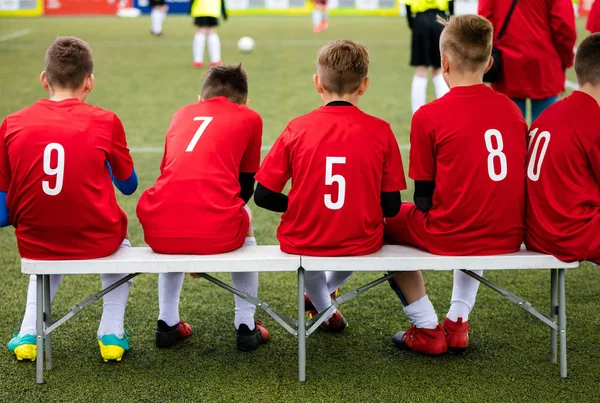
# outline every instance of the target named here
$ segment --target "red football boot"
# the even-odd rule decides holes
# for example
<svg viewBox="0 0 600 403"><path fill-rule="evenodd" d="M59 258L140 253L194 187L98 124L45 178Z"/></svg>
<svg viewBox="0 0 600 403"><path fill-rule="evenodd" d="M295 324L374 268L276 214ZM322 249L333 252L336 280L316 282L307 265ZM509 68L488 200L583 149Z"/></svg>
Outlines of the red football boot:
<svg viewBox="0 0 600 403"><path fill-rule="evenodd" d="M327 30L328 28L328 22L327 20L323 20L320 26L321 27L321 31Z"/></svg>
<svg viewBox="0 0 600 403"><path fill-rule="evenodd" d="M210 67L222 66L223 64L223 62L222 61L218 61L216 62L212 62L210 63Z"/></svg>
<svg viewBox="0 0 600 403"><path fill-rule="evenodd" d="M448 346L444 332L440 323L435 329L417 328L413 326L407 330L396 333L392 339L395 345L399 348L412 350L423 354L432 355L440 355L446 353L448 349Z"/></svg>
<svg viewBox="0 0 600 403"><path fill-rule="evenodd" d="M184 339L192 335L193 333L191 326L185 322L181 321L176 325L172 326L168 326L164 321L160 320L157 322L156 337L156 346L159 348L167 348L172 346L179 341Z"/></svg>
<svg viewBox="0 0 600 403"><path fill-rule="evenodd" d="M194 62L193 64L193 68L198 69L200 69L204 67L204 64L201 62Z"/></svg>
<svg viewBox="0 0 600 403"><path fill-rule="evenodd" d="M330 317L328 321L321 322L320 328L329 332L333 332L338 333L343 332L348 325L346 320L340 312L336 310L334 314ZM314 309L308 311L308 315L311 319L318 314L318 311Z"/></svg>
<svg viewBox="0 0 600 403"><path fill-rule="evenodd" d="M465 354L469 344L469 330L468 321L463 323L462 316L455 322L446 317L444 320L443 325L449 350L454 353Z"/></svg>
<svg viewBox="0 0 600 403"><path fill-rule="evenodd" d="M312 302L309 298L307 294L305 292L304 297L305 311L314 310L315 308ZM330 294L330 298L333 299L339 296L339 288L334 291L334 292Z"/></svg>

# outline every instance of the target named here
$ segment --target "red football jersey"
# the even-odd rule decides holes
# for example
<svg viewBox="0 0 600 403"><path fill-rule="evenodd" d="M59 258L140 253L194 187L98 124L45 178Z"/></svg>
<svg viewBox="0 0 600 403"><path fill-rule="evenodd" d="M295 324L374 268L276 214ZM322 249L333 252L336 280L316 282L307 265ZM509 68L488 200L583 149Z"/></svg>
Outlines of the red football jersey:
<svg viewBox="0 0 600 403"><path fill-rule="evenodd" d="M163 253L183 253L206 254L221 253L233 250L242 246L248 229L249 219L244 209L245 202L239 197L241 189L239 179L239 172L253 173L259 170L262 135L262 121L259 115L245 106L233 103L221 96L183 107L173 117L166 136L165 150L161 166L161 174L153 187L144 192L138 204L137 213L144 230L147 243L156 250ZM195 240L193 250L180 250L178 245L164 240L187 239Z"/></svg>
<svg viewBox="0 0 600 403"><path fill-rule="evenodd" d="M527 171L527 205L526 218L527 232L525 241L528 248L554 255L562 260L569 261L587 260L595 239L599 237L600 221L600 108L598 104L591 96L576 90L571 96L552 105L532 124L530 135Z"/></svg>
<svg viewBox="0 0 600 403"><path fill-rule="evenodd" d="M7 117L0 129L0 191L8 191L7 205L10 213L10 221L15 226L20 255L25 258L49 260L62 259L91 259L109 255L117 250L127 231L127 217L118 205L106 162L111 164L113 173L118 180L126 180L132 175L133 163L128 149L122 123L114 113L84 103L76 99L68 99L58 102L42 99L31 106Z"/></svg>
<svg viewBox="0 0 600 403"><path fill-rule="evenodd" d="M411 130L411 144L409 176L416 181L435 181L433 205L427 216L426 228L429 235L430 244L429 251L436 254L453 255L482 255L514 252L520 248L524 235L525 168L527 125L518 108L510 99L482 84L480 85L453 88L446 96L420 108L414 115Z"/></svg>
<svg viewBox="0 0 600 403"><path fill-rule="evenodd" d="M292 181L287 212L283 213L277 234L283 251L289 253L322 256L361 255L376 252L383 244L383 218L380 202L381 192L395 192L406 188L403 168L398 145L389 124L384 121L366 114L354 106L325 106L308 114L291 121L263 162L255 180L273 192L281 192L291 177Z"/></svg>

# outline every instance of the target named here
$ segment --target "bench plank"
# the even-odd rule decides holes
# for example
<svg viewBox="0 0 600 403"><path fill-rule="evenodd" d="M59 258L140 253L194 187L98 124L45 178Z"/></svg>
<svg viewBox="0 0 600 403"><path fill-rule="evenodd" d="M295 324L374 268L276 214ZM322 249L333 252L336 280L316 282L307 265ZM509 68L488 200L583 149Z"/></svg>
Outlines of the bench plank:
<svg viewBox="0 0 600 403"><path fill-rule="evenodd" d="M393 245L384 245L381 250L373 254L361 256L335 257L314 257L302 256L301 261L303 268L308 271L379 271L451 270L458 269L476 270L481 269L488 270L562 268L578 268L579 262L565 263L552 256L526 250L524 246L519 252L504 255L484 256L445 256L435 255L412 247Z"/></svg>
<svg viewBox="0 0 600 403"><path fill-rule="evenodd" d="M296 255L291 255L281 252L278 245L243 247L233 252L215 255L168 255L155 253L148 247L121 248L111 256L97 259L85 260L59 260L47 261L22 259L22 274L84 274L139 273L190 272L212 273L217 272L250 272L254 271L267 272L296 272L300 264L300 257Z"/></svg>

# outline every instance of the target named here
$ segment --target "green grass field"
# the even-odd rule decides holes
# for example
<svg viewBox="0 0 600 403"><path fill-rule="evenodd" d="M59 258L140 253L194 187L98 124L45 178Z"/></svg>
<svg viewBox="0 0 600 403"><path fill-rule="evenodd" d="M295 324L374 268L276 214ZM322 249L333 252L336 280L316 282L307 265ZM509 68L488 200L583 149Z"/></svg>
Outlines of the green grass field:
<svg viewBox="0 0 600 403"><path fill-rule="evenodd" d="M395 331L410 326L397 299L386 285L375 289L341 307L351 326L341 335L317 333L308 340L307 383L297 383L297 341L259 311L272 335L270 344L250 354L236 352L232 296L205 281L186 278L182 294L181 314L195 329L195 336L170 351L159 351L153 346L157 313L157 276L147 274L134 279L126 315L126 328L132 333L132 350L121 363L104 364L100 358L95 337L102 304L94 304L54 333L54 369L46 374L44 386L35 385L35 364L18 362L4 347L0 347L0 402L25 401L459 401L600 401L600 282L597 269L585 264L567 274L569 379L560 379L557 365L549 363L549 329L487 288L481 288L476 308L471 316L471 349L465 357L446 356L433 358L396 350L389 339ZM196 101L203 73L191 68L192 23L188 17L168 17L163 38L150 37L148 17L136 19L92 18L0 19L0 37L26 29L27 35L0 41L0 119L46 96L38 81L46 49L56 35L76 35L90 42L94 50L96 86L88 101L116 112L124 122L140 181L140 189L134 196L118 198L129 217L133 245L143 246L143 234L134 212L141 191L151 186L157 176L165 132L172 114L182 105ZM311 34L309 18L239 17L229 20L221 29L224 62L245 64L250 78L250 105L264 117L264 145L271 145L290 119L318 107L320 101L311 83L318 47L333 39L350 38L365 43L371 51L371 87L359 106L391 123L400 144L407 144L410 119L409 33L404 20L397 18L333 18L330 30L318 35ZM10 228L0 230L0 268L2 275L0 342L6 343L19 328L24 310L28 278L21 274L14 233ZM489 273L489 278L531 301L544 311L549 305L549 273L538 271ZM275 308L289 314L295 314L296 284L293 274L261 274L260 293ZM56 316L100 288L99 276L73 276L65 278L52 309ZM453 274L425 272L427 289L441 319L448 309ZM276 244L275 232L279 216L253 207L258 243ZM258 40L254 54L241 55L234 46L238 38L247 34ZM376 274L355 274L346 289L376 278ZM403 200L410 200L411 191L403 193ZM403 151L404 163L408 164L408 152ZM580 36L585 35L580 21Z"/></svg>

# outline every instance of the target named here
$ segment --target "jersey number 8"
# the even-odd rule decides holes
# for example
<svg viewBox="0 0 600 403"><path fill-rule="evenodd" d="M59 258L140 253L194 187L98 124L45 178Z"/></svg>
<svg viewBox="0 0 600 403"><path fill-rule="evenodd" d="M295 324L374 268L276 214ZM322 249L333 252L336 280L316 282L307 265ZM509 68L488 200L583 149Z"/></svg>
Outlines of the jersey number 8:
<svg viewBox="0 0 600 403"><path fill-rule="evenodd" d="M507 177L507 160L506 156L503 152L503 139L500 131L494 129L490 129L485 132L485 143L489 154L487 162L489 176L491 180L496 182L501 181ZM499 161L500 165L500 172L496 173L495 161L496 157ZM492 143L492 136L496 139L497 146L495 149Z"/></svg>

